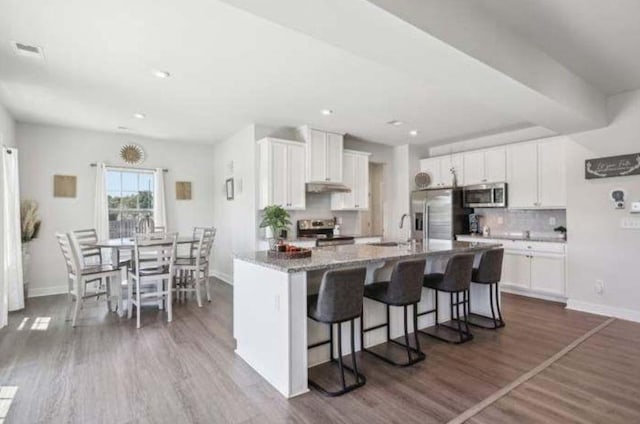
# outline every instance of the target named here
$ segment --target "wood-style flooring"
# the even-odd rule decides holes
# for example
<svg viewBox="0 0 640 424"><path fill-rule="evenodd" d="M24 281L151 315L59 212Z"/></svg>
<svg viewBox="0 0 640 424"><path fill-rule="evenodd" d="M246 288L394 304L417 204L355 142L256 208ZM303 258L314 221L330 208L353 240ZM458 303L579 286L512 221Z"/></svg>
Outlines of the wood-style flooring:
<svg viewBox="0 0 640 424"><path fill-rule="evenodd" d="M141 329L136 330L134 320L121 319L106 310L105 302L87 302L75 330L67 320L69 302L65 295L29 299L27 310L10 314L9 326L0 331L0 387L0 398L17 386L13 400L0 399L0 414L7 413L3 423L191 423L440 423L449 421L534 368L595 327L605 322L607 318L563 309L563 305L504 294L504 313L507 326L499 331L475 330L475 340L462 345L451 345L420 336L427 359L418 365L402 369L392 367L370 356L359 354L361 371L369 378L366 386L340 398L327 398L312 392L287 401L233 352L232 323L232 287L214 280L214 301L199 309L194 301L174 305L174 321L168 325L164 314L154 309L143 310ZM471 418L470 423L533 422L581 422L624 423L640 422L640 325L616 320L540 373ZM312 370L315 375L325 371L325 365Z"/></svg>

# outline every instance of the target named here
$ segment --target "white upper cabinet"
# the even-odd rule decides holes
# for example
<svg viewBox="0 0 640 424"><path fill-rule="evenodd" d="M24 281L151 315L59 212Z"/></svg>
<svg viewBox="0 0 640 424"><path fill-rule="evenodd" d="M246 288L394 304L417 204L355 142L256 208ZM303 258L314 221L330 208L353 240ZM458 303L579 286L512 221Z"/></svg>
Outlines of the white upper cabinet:
<svg viewBox="0 0 640 424"><path fill-rule="evenodd" d="M332 133L307 127L303 127L298 130L305 142L306 148L306 182L335 182L339 183L343 182L343 164L342 166L344 136L341 134Z"/></svg>
<svg viewBox="0 0 640 424"><path fill-rule="evenodd" d="M508 147L507 155L508 169L508 206L514 208L529 208L537 206L537 144L533 143L524 143L522 144L515 144Z"/></svg>
<svg viewBox="0 0 640 424"><path fill-rule="evenodd" d="M305 210L305 184L304 180L305 172L305 147L303 143L272 138L266 138L258 141L259 151L259 205L260 209L270 205L276 204L290 210Z"/></svg>
<svg viewBox="0 0 640 424"><path fill-rule="evenodd" d="M420 171L425 173L429 175L431 182L429 187L439 187L444 183L441 179L440 163L441 161L439 157L434 158L428 158L420 160Z"/></svg>
<svg viewBox="0 0 640 424"><path fill-rule="evenodd" d="M464 177L463 168L463 158L461 154L455 154L440 157L428 158L420 160L420 171L428 174L431 179L430 187L434 188L441 187L452 187L454 182L452 168L455 172L458 186L462 185Z"/></svg>
<svg viewBox="0 0 640 424"><path fill-rule="evenodd" d="M369 189L369 153L345 150L343 157L343 172L344 184L352 190L348 193L336 193L332 194L331 203L332 210L364 210L368 209Z"/></svg>
<svg viewBox="0 0 640 424"><path fill-rule="evenodd" d="M566 206L566 174L565 143L563 139L554 138L547 141L540 142L538 145L538 185L539 193L538 202L540 207L555 208L562 208Z"/></svg>
<svg viewBox="0 0 640 424"><path fill-rule="evenodd" d="M491 149L468 152L463 154L464 185L471 185L489 183L502 182L506 181L506 149L501 147Z"/></svg>
<svg viewBox="0 0 640 424"><path fill-rule="evenodd" d="M543 141L515 144L508 147L508 190L509 194L508 201L509 207L516 208L566 208L566 200L565 140L561 137L554 137Z"/></svg>
<svg viewBox="0 0 640 424"><path fill-rule="evenodd" d="M506 171L506 148L502 147L485 150L484 153L484 165L485 163L484 175L487 183L505 182L507 180Z"/></svg>

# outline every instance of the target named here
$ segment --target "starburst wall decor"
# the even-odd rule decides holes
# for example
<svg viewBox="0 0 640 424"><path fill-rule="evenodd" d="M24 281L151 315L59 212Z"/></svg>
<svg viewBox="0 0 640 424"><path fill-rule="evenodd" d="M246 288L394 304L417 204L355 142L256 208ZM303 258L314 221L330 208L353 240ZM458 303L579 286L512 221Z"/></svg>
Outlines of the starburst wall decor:
<svg viewBox="0 0 640 424"><path fill-rule="evenodd" d="M139 164L143 162L145 157L144 151L140 145L134 144L126 144L121 148L120 152L120 156L122 160L131 165L135 165Z"/></svg>

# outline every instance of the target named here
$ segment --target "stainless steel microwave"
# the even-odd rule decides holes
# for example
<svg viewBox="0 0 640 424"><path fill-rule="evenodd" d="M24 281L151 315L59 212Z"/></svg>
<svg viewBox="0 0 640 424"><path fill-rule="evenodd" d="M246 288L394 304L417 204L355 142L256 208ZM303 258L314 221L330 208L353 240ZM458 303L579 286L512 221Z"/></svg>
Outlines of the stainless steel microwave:
<svg viewBox="0 0 640 424"><path fill-rule="evenodd" d="M464 206L470 208L486 207L487 208L503 208L507 207L507 183L493 183L491 184L485 184L468 186L464 187L463 194L463 198Z"/></svg>

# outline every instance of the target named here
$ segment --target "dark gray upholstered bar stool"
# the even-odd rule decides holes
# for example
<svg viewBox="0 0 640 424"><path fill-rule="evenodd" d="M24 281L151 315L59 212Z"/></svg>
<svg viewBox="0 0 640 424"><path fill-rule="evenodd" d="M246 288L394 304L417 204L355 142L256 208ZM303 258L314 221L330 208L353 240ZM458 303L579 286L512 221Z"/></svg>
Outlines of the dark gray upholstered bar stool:
<svg viewBox="0 0 640 424"><path fill-rule="evenodd" d="M390 281L372 283L365 286L365 297L377 301L386 305L386 322L367 329L364 328L364 314L361 321L361 349L395 366L409 366L425 359L425 354L421 351L417 331L417 303L421 300L423 278L426 263L426 259L399 261L393 269ZM406 362L399 362L364 347L364 333L378 329L386 326L387 334L387 341L405 348L408 358ZM404 344L392 339L390 332L390 306L404 307ZM415 347L411 346L409 342L408 325L408 314L407 309L409 305L413 305L413 316Z"/></svg>
<svg viewBox="0 0 640 424"><path fill-rule="evenodd" d="M499 248L482 252L478 267L473 269L471 282L476 284L489 285L489 292L491 313L491 317L474 313L471 312L471 303L469 303L469 315L468 320L471 325L482 328L489 329L497 329L505 326L500 307L498 284L501 278L504 249Z"/></svg>
<svg viewBox="0 0 640 424"><path fill-rule="evenodd" d="M308 295L308 317L316 321L330 324L330 336L329 340L309 345L308 349L330 344L330 357L332 362L337 362L333 355L334 347L333 331L334 324L338 324L338 356L337 360L340 370L342 389L337 391L330 391L310 379L308 381L311 386L328 396L338 396L344 394L364 385L366 381L365 376L358 372L355 350L355 339L354 320L360 316L362 311L364 286L366 275L366 268L355 268L341 270L327 271L323 276L318 295ZM353 368L344 365L342 357L342 340L341 323L350 321L351 336L350 338ZM347 385L345 378L345 368L355 377L355 383Z"/></svg>
<svg viewBox="0 0 640 424"><path fill-rule="evenodd" d="M435 290L435 309L417 314L421 316L435 312L435 326L419 331L424 334L451 343L462 343L472 340L473 336L469 329L467 318L467 307L474 260L474 254L458 254L452 256L448 262L444 273L431 273L424 276L423 286ZM451 321L457 323L457 328L452 325L438 323L438 291L450 292L450 307ZM464 316L461 320L460 309L462 304ZM449 337L452 332L456 337ZM459 300L462 293L462 301ZM454 306L456 314L454 316Z"/></svg>

